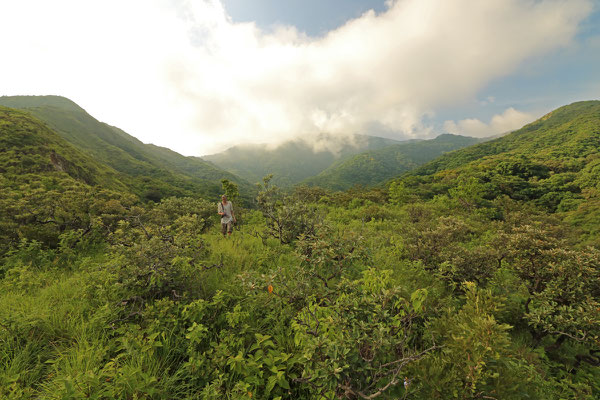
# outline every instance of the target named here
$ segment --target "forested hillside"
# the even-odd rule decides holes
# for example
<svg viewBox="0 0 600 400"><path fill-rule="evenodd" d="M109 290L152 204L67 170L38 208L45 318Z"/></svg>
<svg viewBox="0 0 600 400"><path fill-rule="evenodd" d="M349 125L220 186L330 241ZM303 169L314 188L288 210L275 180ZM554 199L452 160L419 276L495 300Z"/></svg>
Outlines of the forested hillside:
<svg viewBox="0 0 600 400"><path fill-rule="evenodd" d="M564 218L579 226L591 240L595 240L599 232L600 210L598 199L600 179L598 166L600 162L600 101L585 101L559 108L540 119L504 137L447 154L411 172L397 184L395 191L428 199L440 194L454 192L468 207L505 196L515 200L530 202L548 212L560 212Z"/></svg>
<svg viewBox="0 0 600 400"><path fill-rule="evenodd" d="M393 140L379 137L358 135L342 139L323 134L320 137L287 141L274 148L264 145L237 145L221 153L206 156L202 158L253 183L260 182L263 177L269 174L273 174L273 183L283 187L289 187L299 183L305 179L316 175L332 165L335 161L363 151L379 149L400 142ZM322 144L320 149L318 141ZM312 138L316 142L311 142Z"/></svg>
<svg viewBox="0 0 600 400"><path fill-rule="evenodd" d="M553 111L536 121L508 135L443 156L414 171L413 175L430 175L441 170L465 166L472 161L481 161L485 157L499 155L527 156L550 164L553 158L558 158L557 163L564 164L575 158L584 158L591 153L595 153L598 147L598 121L600 117L600 101L583 101L567 105Z"/></svg>
<svg viewBox="0 0 600 400"><path fill-rule="evenodd" d="M119 180L125 177L113 169L102 164L78 150L63 139L43 123L28 113L5 107L0 107L0 124L2 135L0 139L2 177L8 180L20 181L28 177L33 179L43 176L57 176L61 174L91 185L97 185L118 190L125 190L126 186Z"/></svg>
<svg viewBox="0 0 600 400"><path fill-rule="evenodd" d="M316 176L306 179L302 183L312 186L317 186L334 190L346 190L355 185L377 185L413 169L439 156L444 153L472 145L481 140L473 138L447 134L443 134L432 140L414 141L387 146L383 148L362 153L339 160Z"/></svg>
<svg viewBox="0 0 600 400"><path fill-rule="evenodd" d="M264 178L252 209L241 209L235 192L244 190L227 181L223 189L234 201L238 222L231 237L222 237L215 205L196 196L163 198L158 202L147 202L120 185L119 173L95 163L27 113L0 108L2 156L0 206L0 399L63 399L94 398L145 399L595 399L600 397L600 260L597 209L600 102L586 102L564 107L506 137L450 153L381 187L337 192L301 186L288 193Z"/></svg>
<svg viewBox="0 0 600 400"><path fill-rule="evenodd" d="M0 96L0 105L26 110L44 122L71 144L90 155L100 162L106 164L128 176L126 183L137 194L149 200L157 201L164 197L199 194L216 198L220 195L220 179L228 179L243 187L246 201L250 201L254 187L242 179L194 157L185 157L173 151L156 146L145 144L117 128L98 121L71 100L57 96Z"/></svg>

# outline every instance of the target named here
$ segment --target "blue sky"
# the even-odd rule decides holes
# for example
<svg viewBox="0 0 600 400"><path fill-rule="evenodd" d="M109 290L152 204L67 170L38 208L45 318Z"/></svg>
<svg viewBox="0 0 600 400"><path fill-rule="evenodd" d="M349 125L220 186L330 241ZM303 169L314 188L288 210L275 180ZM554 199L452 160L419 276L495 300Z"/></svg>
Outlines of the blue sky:
<svg viewBox="0 0 600 400"><path fill-rule="evenodd" d="M584 20L576 37L574 45L564 49L557 50L543 57L539 57L524 63L518 71L503 78L493 81L481 91L482 97L495 96L498 106L508 106L535 111L543 111L550 110L575 101L600 99L600 10L597 3L594 13Z"/></svg>
<svg viewBox="0 0 600 400"><path fill-rule="evenodd" d="M73 100L98 119L118 127L145 142L167 147L186 155L206 155L243 142L275 144L300 137L331 149L336 145L317 142L318 133L327 132L339 142L349 141L353 134L374 134L398 139L429 138L447 132L483 138L516 129L555 108L577 100L600 99L600 0L273 0L24 0L0 2L0 35L4 56L0 65L0 95L61 95Z"/></svg>
<svg viewBox="0 0 600 400"><path fill-rule="evenodd" d="M233 20L239 22L255 22L262 28L266 30L272 29L273 25L292 25L312 36L320 36L342 25L347 21L358 17L366 11L371 10L381 12L386 9L385 1L378 0L244 0L224 0L223 3L226 10Z"/></svg>

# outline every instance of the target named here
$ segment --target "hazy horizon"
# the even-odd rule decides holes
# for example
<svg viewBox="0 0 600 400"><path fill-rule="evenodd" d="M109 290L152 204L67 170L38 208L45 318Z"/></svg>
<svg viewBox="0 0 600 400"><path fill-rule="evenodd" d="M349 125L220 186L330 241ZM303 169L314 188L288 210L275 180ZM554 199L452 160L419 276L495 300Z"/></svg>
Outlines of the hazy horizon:
<svg viewBox="0 0 600 400"><path fill-rule="evenodd" d="M600 59L599 5L594 0L550 1L494 0L474 3L463 0L332 1L328 3L291 1L284 6L271 0L258 0L252 8L237 0L180 0L79 2L72 0L51 2L27 0L0 5L0 31L5 39L5 59L0 66L0 95L60 95L73 100L97 119L120 128L144 142L166 147L186 155L209 155L241 143L276 143L326 132L342 140L356 133L397 139L432 138L445 132L475 137L489 137L516 129L555 108L575 101L600 98L600 78L593 68Z"/></svg>

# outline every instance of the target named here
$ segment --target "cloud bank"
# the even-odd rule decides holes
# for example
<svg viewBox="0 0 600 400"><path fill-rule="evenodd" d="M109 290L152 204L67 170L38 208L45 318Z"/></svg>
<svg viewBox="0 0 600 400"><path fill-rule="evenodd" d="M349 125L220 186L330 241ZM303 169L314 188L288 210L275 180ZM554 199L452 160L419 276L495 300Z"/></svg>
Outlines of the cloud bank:
<svg viewBox="0 0 600 400"><path fill-rule="evenodd" d="M233 23L218 0L132 0L128 1L24 0L0 4L0 30L4 56L0 66L0 94L60 94L70 97L100 119L122 128L145 141L166 145L185 154L204 154L242 142L274 142L326 132L337 136L364 132L373 124L404 137L428 137L432 128L422 121L438 109L473 97L491 80L514 72L525 61L571 44L579 24L592 10L591 0L390 0L387 11L376 15L372 10L319 38L308 37L293 27L283 26L271 32L262 31L254 23ZM525 117L511 108L488 125L480 123L478 132L492 132ZM451 128L475 131L476 119L445 124Z"/></svg>
<svg viewBox="0 0 600 400"><path fill-rule="evenodd" d="M492 116L489 125L476 118L464 119L457 122L453 121L446 121L443 128L449 133L480 138L492 136L507 133L520 128L534 120L535 116L532 114L522 112L511 108L506 109L504 113Z"/></svg>

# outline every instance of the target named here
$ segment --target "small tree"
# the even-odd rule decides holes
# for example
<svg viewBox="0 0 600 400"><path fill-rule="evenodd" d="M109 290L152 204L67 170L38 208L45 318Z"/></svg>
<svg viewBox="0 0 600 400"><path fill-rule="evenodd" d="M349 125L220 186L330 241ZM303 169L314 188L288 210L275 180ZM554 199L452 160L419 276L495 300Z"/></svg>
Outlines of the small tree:
<svg viewBox="0 0 600 400"><path fill-rule="evenodd" d="M547 352L557 350L565 340L571 340L591 346L592 352L597 352L600 341L600 302L598 302L600 269L600 252L593 248L573 250L567 249L568 244L561 236L562 232L550 225L532 222L521 226L514 227L510 232L499 235L499 241L506 251L504 262L523 283L528 295L524 305L525 319L529 325L533 340L536 345L549 336L554 339L546 347ZM587 361L589 356L584 355L577 357ZM592 363L600 365L600 360L594 358Z"/></svg>
<svg viewBox="0 0 600 400"><path fill-rule="evenodd" d="M318 220L317 210L316 207L308 205L295 196L286 195L277 187L270 184L273 175L269 175L263 178L263 185L258 184L259 192L257 199L258 205L266 220L268 234L278 239L282 244L289 243L296 239L303 234L313 234Z"/></svg>
<svg viewBox="0 0 600 400"><path fill-rule="evenodd" d="M221 181L224 192L228 199L232 201L232 202L236 202L239 197L238 185L232 182L227 179L222 179Z"/></svg>
<svg viewBox="0 0 600 400"><path fill-rule="evenodd" d="M403 182L392 182L389 186L389 201L393 204L399 205L406 203L410 195L409 190L405 186Z"/></svg>

